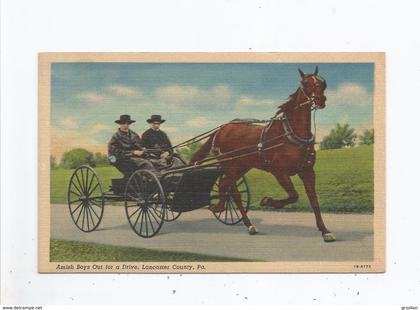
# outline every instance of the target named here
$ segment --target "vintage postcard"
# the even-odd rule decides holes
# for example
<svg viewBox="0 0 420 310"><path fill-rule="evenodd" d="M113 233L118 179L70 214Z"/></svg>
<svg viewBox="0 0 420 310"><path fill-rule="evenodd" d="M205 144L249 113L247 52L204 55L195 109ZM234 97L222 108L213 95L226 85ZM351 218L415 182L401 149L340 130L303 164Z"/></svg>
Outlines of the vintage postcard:
<svg viewBox="0 0 420 310"><path fill-rule="evenodd" d="M39 58L39 247L38 272L167 273L385 272L385 53L40 53Z"/></svg>

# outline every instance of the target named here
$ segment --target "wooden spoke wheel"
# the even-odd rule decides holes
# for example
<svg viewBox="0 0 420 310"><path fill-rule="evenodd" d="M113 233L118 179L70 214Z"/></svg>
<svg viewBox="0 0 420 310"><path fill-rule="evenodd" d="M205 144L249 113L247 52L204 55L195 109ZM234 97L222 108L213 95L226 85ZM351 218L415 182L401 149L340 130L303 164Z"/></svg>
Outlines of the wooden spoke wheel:
<svg viewBox="0 0 420 310"><path fill-rule="evenodd" d="M180 216L182 212L172 210L173 200L174 196L174 192L168 192L166 195L166 199L167 207L165 211L165 216L164 220L167 222L175 221Z"/></svg>
<svg viewBox="0 0 420 310"><path fill-rule="evenodd" d="M90 232L95 230L99 225L103 217L104 207L105 201L102 186L96 173L89 165L84 165L77 168L72 174L69 182L67 195L68 205L71 217L76 226L81 230L85 232Z"/></svg>
<svg viewBox="0 0 420 310"><path fill-rule="evenodd" d="M167 207L166 202L166 197L160 182L154 173L148 170L141 169L134 172L129 178L127 182L124 195L125 209L128 221L131 227L136 234L144 238L150 238L157 234L161 228L163 224Z"/></svg>
<svg viewBox="0 0 420 310"><path fill-rule="evenodd" d="M230 188L229 188L226 194L226 198L224 208L226 210L219 212L213 212L214 216L221 222L227 225L234 225L239 223L242 221L243 217L233 199ZM251 201L249 185L245 176L238 179L236 184L241 197L242 204L246 213L249 210ZM225 175L221 175L217 180L212 189L210 195L210 206L216 206L219 202L219 194L220 196L219 187L220 181Z"/></svg>

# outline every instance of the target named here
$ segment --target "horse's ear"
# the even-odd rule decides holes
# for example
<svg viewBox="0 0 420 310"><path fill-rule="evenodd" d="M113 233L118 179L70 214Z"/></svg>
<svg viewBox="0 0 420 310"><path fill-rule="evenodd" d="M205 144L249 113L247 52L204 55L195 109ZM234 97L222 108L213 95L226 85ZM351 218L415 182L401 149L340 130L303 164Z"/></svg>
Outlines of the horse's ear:
<svg viewBox="0 0 420 310"><path fill-rule="evenodd" d="M318 70L319 72L318 67L317 65L314 72L314 76L317 76L318 74Z"/></svg>
<svg viewBox="0 0 420 310"><path fill-rule="evenodd" d="M305 74L299 67L298 70L302 79L305 77Z"/></svg>

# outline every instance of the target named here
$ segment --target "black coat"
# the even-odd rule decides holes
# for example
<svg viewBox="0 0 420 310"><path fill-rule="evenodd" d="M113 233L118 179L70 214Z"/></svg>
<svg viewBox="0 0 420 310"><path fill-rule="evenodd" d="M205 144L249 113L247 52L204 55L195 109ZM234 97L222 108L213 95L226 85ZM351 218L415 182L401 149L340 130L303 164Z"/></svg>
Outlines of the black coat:
<svg viewBox="0 0 420 310"><path fill-rule="evenodd" d="M129 129L127 133L119 130L114 134L108 144L108 155L115 155L118 159L122 159L127 158L132 156L132 151L142 149L141 139L138 134L133 131Z"/></svg>
<svg viewBox="0 0 420 310"><path fill-rule="evenodd" d="M160 130L154 130L150 128L143 133L141 141L143 147L147 149L160 149L155 152L151 152L154 154L158 156L160 156L161 153L165 151L170 152L168 153L173 154L172 145L166 133L159 129Z"/></svg>

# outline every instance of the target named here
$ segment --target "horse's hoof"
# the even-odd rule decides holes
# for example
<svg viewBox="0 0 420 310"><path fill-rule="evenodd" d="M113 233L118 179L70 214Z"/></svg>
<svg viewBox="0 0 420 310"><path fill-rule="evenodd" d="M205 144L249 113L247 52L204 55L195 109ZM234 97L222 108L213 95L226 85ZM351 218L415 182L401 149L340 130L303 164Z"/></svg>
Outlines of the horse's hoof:
<svg viewBox="0 0 420 310"><path fill-rule="evenodd" d="M332 242L336 241L336 239L333 233L327 233L323 234L324 243L325 242Z"/></svg>
<svg viewBox="0 0 420 310"><path fill-rule="evenodd" d="M218 213L222 212L226 210L223 206L221 207L215 206L211 206L210 205L209 210L214 213Z"/></svg>
<svg viewBox="0 0 420 310"><path fill-rule="evenodd" d="M251 226L248 227L248 232L250 235L254 235L258 233L258 230L255 228L257 227L255 227L251 225Z"/></svg>
<svg viewBox="0 0 420 310"><path fill-rule="evenodd" d="M265 206L270 206L268 205L272 202L272 198L268 197L264 197L260 202L260 206L264 207Z"/></svg>

